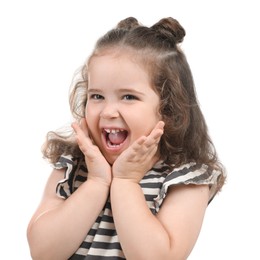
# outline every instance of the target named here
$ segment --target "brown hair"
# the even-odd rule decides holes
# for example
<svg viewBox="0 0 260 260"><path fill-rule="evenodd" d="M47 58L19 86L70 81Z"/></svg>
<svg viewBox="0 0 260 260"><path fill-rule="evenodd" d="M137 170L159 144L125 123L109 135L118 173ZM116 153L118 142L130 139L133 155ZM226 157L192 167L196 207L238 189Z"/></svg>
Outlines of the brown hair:
<svg viewBox="0 0 260 260"><path fill-rule="evenodd" d="M82 68L80 78L76 83L73 88L70 95L70 105L73 116L77 120L85 116L85 107L87 102L88 76L87 66L92 57L99 55L108 51L125 52L130 51L141 65L145 66L151 78L151 84L160 97L160 113L165 124L165 130L160 142L159 149L161 157L167 164L179 165L188 162L193 161L206 164L223 172L223 168L218 161L214 146L210 139L205 121L197 100L192 74L186 58L179 45L182 42L185 35L185 31L178 21L170 17L162 19L151 27L142 26L134 17L129 17L118 23L117 27L109 31L102 37L97 42L93 52L88 61ZM82 156L77 144L73 138L73 133L67 137L63 134L56 132L50 132L47 136L47 140L43 148L43 153L45 157L51 160L51 162L56 162L60 155L65 153L69 153L76 156Z"/></svg>

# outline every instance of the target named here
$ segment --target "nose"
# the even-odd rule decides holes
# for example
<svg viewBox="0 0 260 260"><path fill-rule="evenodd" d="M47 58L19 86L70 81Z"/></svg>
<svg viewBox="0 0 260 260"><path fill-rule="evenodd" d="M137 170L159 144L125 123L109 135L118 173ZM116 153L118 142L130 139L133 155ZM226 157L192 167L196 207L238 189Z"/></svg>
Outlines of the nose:
<svg viewBox="0 0 260 260"><path fill-rule="evenodd" d="M107 103L103 108L100 114L100 118L101 117L105 119L109 119L116 118L119 116L119 113L117 105L113 103Z"/></svg>

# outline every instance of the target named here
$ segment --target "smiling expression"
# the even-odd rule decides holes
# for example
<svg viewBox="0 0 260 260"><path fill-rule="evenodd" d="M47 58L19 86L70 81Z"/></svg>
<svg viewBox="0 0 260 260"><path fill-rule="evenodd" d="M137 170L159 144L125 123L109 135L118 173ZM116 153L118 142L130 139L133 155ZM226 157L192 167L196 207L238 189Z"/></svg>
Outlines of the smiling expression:
<svg viewBox="0 0 260 260"><path fill-rule="evenodd" d="M90 133L95 143L99 148L109 163L113 164L117 157L136 140L143 135L147 136L161 118L158 111L159 107L159 97L152 87L146 70L133 61L130 56L125 54L117 56L108 54L106 55L98 56L91 59L88 71L88 98L86 108L86 117Z"/></svg>

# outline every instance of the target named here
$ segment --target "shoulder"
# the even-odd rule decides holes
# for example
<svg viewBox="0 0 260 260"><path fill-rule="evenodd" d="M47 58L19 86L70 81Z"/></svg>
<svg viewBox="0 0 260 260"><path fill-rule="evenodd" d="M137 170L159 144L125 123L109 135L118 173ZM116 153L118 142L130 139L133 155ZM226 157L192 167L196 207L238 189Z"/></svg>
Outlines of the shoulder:
<svg viewBox="0 0 260 260"><path fill-rule="evenodd" d="M55 164L53 164L54 169L58 170L63 169L65 170L63 178L57 183L56 192L58 196L65 199L69 197L86 179L87 177L87 170L85 162L83 158L75 157L71 155L62 155L59 159Z"/></svg>
<svg viewBox="0 0 260 260"><path fill-rule="evenodd" d="M155 168L156 171L160 171L166 174L161 187L158 197L155 199L157 211L158 211L164 199L168 193L168 188L175 188L179 186L183 186L193 185L198 186L203 185L208 187L209 191L209 197L208 202L210 202L218 191L218 182L221 177L222 173L219 171L205 164L198 163L194 162L186 163L177 167L172 166L168 166L161 162L159 166L158 164Z"/></svg>

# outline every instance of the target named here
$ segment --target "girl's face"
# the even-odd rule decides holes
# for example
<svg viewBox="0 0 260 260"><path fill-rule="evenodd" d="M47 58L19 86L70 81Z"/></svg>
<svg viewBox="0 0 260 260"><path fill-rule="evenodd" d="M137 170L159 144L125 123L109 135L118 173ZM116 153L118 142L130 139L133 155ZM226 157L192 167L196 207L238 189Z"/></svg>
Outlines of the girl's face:
<svg viewBox="0 0 260 260"><path fill-rule="evenodd" d="M132 61L130 56L124 55L116 56L109 55L100 56L92 58L88 70L88 99L86 107L86 118L91 136L94 142L99 148L109 163L113 164L117 157L136 140L143 135L147 136L161 118L159 112L159 97L156 92L152 89L147 72L140 66Z"/></svg>

